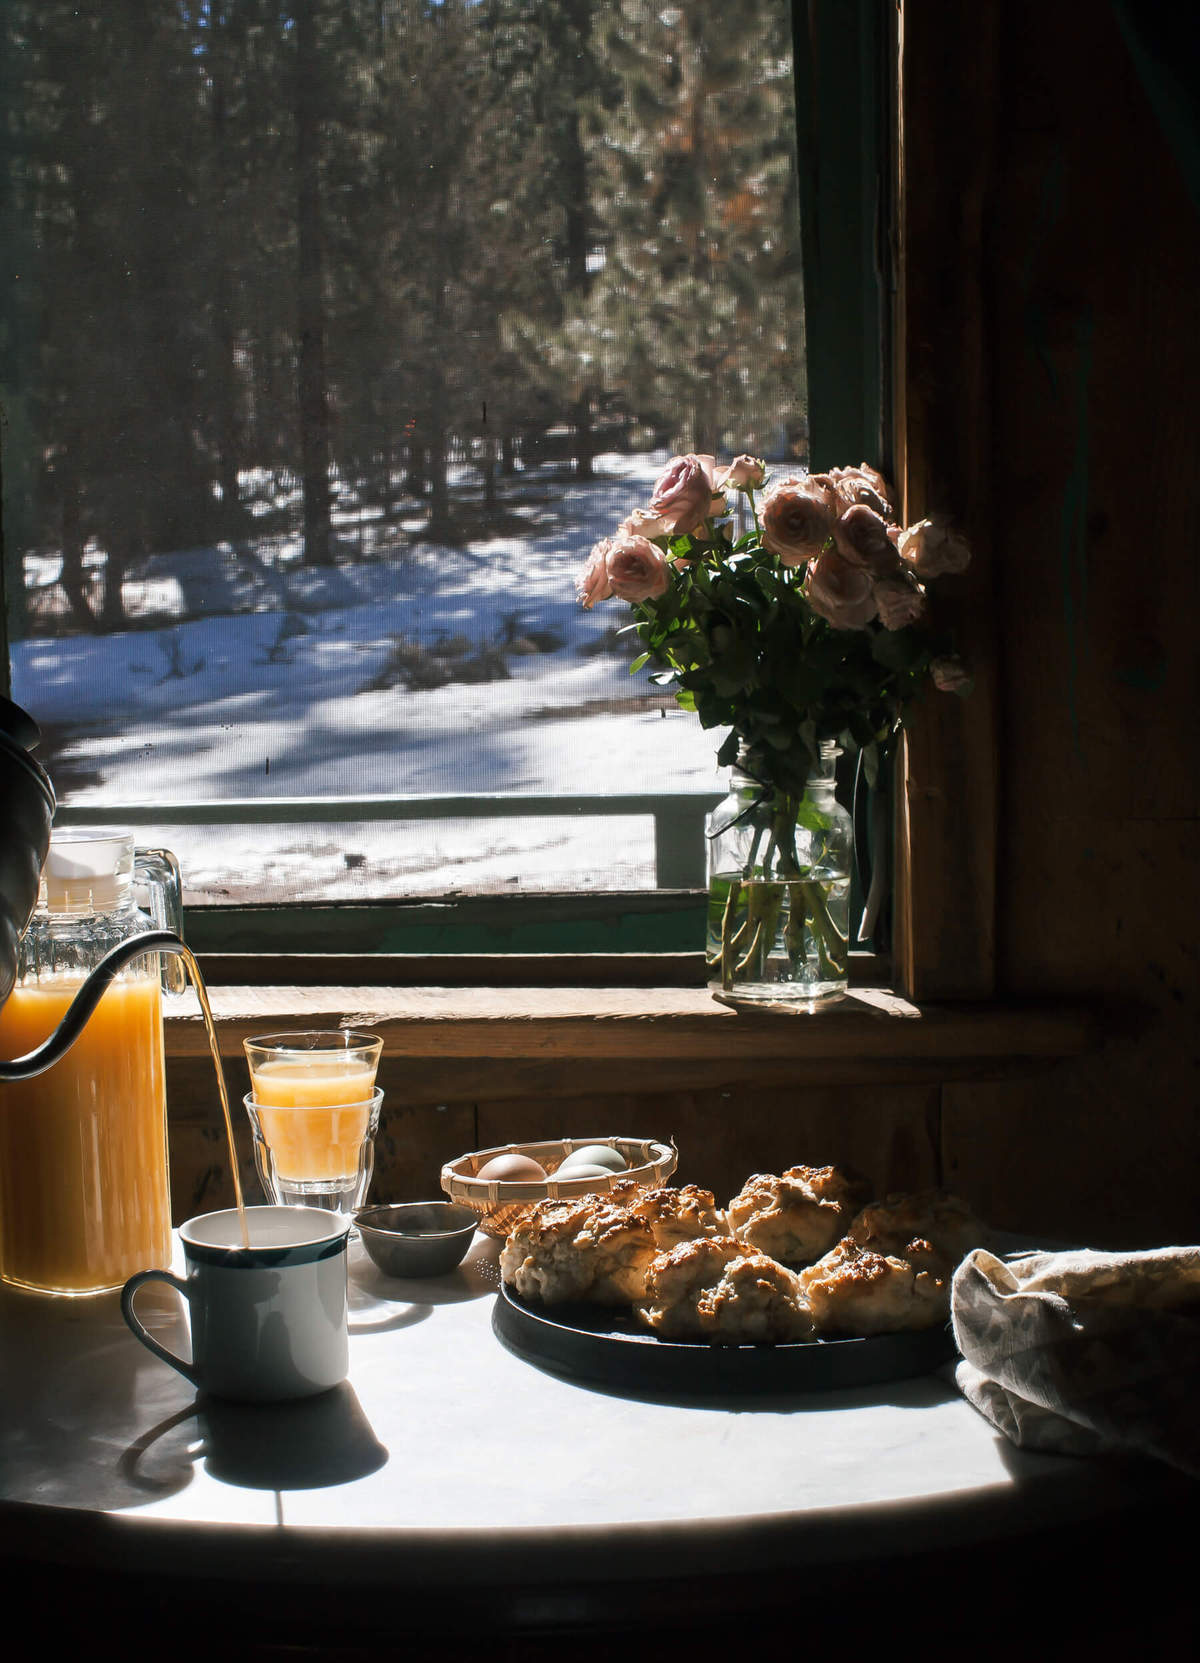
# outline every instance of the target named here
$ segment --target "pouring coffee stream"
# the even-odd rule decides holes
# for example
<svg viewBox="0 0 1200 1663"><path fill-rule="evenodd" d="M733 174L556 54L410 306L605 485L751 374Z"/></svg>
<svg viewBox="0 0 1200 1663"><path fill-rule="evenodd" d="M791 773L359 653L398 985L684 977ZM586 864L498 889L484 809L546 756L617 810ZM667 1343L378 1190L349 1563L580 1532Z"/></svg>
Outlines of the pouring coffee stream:
<svg viewBox="0 0 1200 1663"><path fill-rule="evenodd" d="M7 1002L16 984L21 945L35 913L50 845L56 798L48 775L31 754L40 737L36 724L20 707L0 696L0 797L8 807L0 828L0 1007ZM0 1084L32 1081L62 1060L80 1038L104 996L131 961L155 953L181 957L199 1001L216 1074L225 1125L235 1195L244 1241L248 1244L244 1204L238 1170L229 1101L210 1002L196 958L177 933L167 929L143 929L112 946L81 981L57 1027L34 1048L11 1060L0 1060Z"/></svg>

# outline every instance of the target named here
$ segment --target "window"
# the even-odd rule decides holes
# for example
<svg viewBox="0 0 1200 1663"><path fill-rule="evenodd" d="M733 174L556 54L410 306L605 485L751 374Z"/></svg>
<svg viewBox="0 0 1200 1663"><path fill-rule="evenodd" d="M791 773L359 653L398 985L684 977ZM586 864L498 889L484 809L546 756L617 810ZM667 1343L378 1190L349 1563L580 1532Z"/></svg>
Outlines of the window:
<svg viewBox="0 0 1200 1663"><path fill-rule="evenodd" d="M11 116L6 150L5 591L12 693L41 723L65 818L133 818L180 854L193 918L215 923L243 904L336 903L379 946L507 946L526 930L537 944L685 945L696 908L655 895L698 885L703 811L719 792L712 737L628 670L616 612L581 614L572 581L592 542L640 501L671 450L755 451L778 463L880 454L878 256L878 7L798 7L781 0L654 7L645 0L314 0L77 7L31 0L4 11Z"/></svg>

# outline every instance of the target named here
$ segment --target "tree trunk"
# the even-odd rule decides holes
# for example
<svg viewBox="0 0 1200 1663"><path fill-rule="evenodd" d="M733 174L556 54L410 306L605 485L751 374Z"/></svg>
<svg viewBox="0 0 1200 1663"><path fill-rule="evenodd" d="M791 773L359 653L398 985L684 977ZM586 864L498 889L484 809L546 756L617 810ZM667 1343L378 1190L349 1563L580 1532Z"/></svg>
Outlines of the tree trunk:
<svg viewBox="0 0 1200 1663"><path fill-rule="evenodd" d="M575 407L574 418L575 478L587 481L594 478L593 464L594 450L591 405L591 388L585 388Z"/></svg>
<svg viewBox="0 0 1200 1663"><path fill-rule="evenodd" d="M587 265L590 212L588 197L587 159L582 137L578 110L573 110L567 117L560 160L564 193L564 229L566 280L567 288L579 294L586 293L592 280Z"/></svg>
<svg viewBox="0 0 1200 1663"><path fill-rule="evenodd" d="M319 164L318 86L319 68L312 0L300 0L296 7L296 145L298 184L298 397L302 475L305 564L320 566L332 564L331 499L329 482L330 426L325 363L325 329Z"/></svg>
<svg viewBox="0 0 1200 1663"><path fill-rule="evenodd" d="M90 633L97 633L98 622L89 602L83 564L84 540L82 532L78 483L73 464L68 456L65 466L68 471L63 483L61 544L62 566L60 580L74 621L81 630Z"/></svg>
<svg viewBox="0 0 1200 1663"><path fill-rule="evenodd" d="M431 539L437 541L445 540L450 534L450 504L448 482L446 433L444 428L439 423L435 428L428 450L430 511L428 526L428 534Z"/></svg>
<svg viewBox="0 0 1200 1663"><path fill-rule="evenodd" d="M434 540L446 540L450 533L450 506L447 466L447 406L445 381L440 360L433 360L429 375L429 411L430 427L428 452L430 507L428 534ZM431 320L434 340L442 340L446 327L447 250L444 239L437 242L431 276ZM449 185L444 178L440 184L439 223L446 223L449 211Z"/></svg>
<svg viewBox="0 0 1200 1663"><path fill-rule="evenodd" d="M124 610L122 589L124 579L132 554L128 548L117 548L115 536L108 544L105 572L103 599L99 619L99 630L105 633L118 632L126 622Z"/></svg>
<svg viewBox="0 0 1200 1663"><path fill-rule="evenodd" d="M240 533L238 384L235 334L233 320L233 290L227 258L218 257L214 264L214 319L217 356L214 395L214 414L218 480L221 492L221 520L231 537ZM211 54L212 92L212 135L221 201L227 200L229 180L226 110L226 60L223 50Z"/></svg>
<svg viewBox="0 0 1200 1663"><path fill-rule="evenodd" d="M425 495L428 483L427 450L421 436L414 432L409 437L407 448L407 458L404 491L419 499Z"/></svg>

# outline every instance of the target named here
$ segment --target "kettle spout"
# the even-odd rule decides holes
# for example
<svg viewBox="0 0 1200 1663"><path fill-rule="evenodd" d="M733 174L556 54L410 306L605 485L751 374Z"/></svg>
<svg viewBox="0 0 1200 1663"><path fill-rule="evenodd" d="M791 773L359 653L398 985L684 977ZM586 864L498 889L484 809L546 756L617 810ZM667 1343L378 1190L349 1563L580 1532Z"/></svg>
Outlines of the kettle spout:
<svg viewBox="0 0 1200 1663"><path fill-rule="evenodd" d="M9 1061L0 1060L0 1083L30 1079L46 1071L64 1055L79 1036L109 985L131 959L152 952L186 954L187 950L179 937L170 931L150 931L119 943L93 968L75 996L66 1014L51 1035L37 1048L23 1056Z"/></svg>

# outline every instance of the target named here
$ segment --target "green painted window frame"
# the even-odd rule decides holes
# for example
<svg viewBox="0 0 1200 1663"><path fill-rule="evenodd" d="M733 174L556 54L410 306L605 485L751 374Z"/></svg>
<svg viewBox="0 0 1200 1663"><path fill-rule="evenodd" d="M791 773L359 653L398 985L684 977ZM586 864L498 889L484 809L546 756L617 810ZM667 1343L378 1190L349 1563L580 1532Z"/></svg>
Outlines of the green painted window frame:
<svg viewBox="0 0 1200 1663"><path fill-rule="evenodd" d="M791 0L809 407L810 459L815 468L868 459L886 466L891 455L889 316L895 288L891 236L892 137L896 129L897 18L894 0ZM698 952L703 941L704 897L701 889L665 887L646 891L490 894L351 903L189 906L186 933L197 950L209 952L321 952L477 954L513 953L628 954ZM0 691L10 691L3 564L0 559ZM873 974L872 954L862 954L862 969ZM158 823L173 824L169 809ZM66 811L61 820L86 816Z"/></svg>

